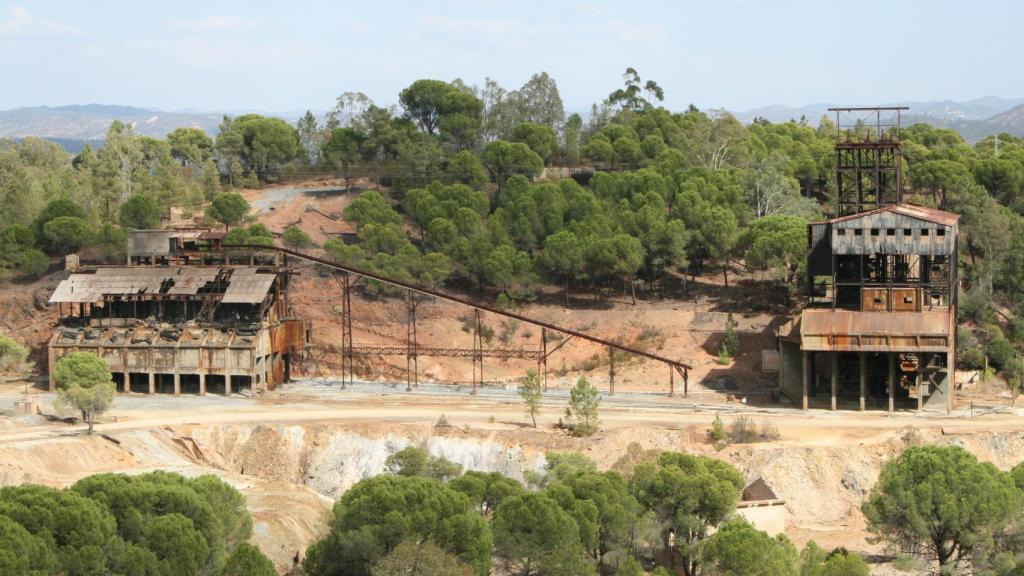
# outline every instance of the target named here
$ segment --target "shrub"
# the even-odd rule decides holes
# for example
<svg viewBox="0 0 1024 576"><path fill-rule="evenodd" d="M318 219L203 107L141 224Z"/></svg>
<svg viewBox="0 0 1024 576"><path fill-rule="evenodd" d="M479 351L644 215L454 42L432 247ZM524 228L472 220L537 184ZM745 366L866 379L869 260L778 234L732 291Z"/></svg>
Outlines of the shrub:
<svg viewBox="0 0 1024 576"><path fill-rule="evenodd" d="M312 239L303 230L294 225L287 228L282 235L282 241L285 246L295 249L301 249L306 248L312 245Z"/></svg>
<svg viewBox="0 0 1024 576"><path fill-rule="evenodd" d="M723 441L726 439L727 435L724 425L719 415L716 415L710 429L707 430L708 438L714 442Z"/></svg>
<svg viewBox="0 0 1024 576"><path fill-rule="evenodd" d="M740 353L741 345L738 333L736 331L738 324L733 317L731 313L727 315L725 331L719 352L720 358L733 358Z"/></svg>
<svg viewBox="0 0 1024 576"><path fill-rule="evenodd" d="M729 431L729 439L735 443L748 443L755 442L759 439L756 426L753 420L746 416L740 416L731 423Z"/></svg>
<svg viewBox="0 0 1024 576"><path fill-rule="evenodd" d="M20 370L27 358L28 352L23 346L8 336L0 333L0 370L8 371L9 370Z"/></svg>
<svg viewBox="0 0 1024 576"><path fill-rule="evenodd" d="M985 348L986 353L993 365L1000 369L1008 368L1013 360L1017 357L1017 352L1011 343L1004 336L997 336L988 343Z"/></svg>
<svg viewBox="0 0 1024 576"><path fill-rule="evenodd" d="M570 398L568 412L573 421L572 428L573 434L577 436L590 436L598 430L599 423L598 416L598 409L600 398L598 391L585 377L580 377L576 384L570 389Z"/></svg>
<svg viewBox="0 0 1024 576"><path fill-rule="evenodd" d="M36 248L28 248L18 254L15 258L16 266L19 273L28 278L37 278L43 274L48 270L50 261L44 252Z"/></svg>

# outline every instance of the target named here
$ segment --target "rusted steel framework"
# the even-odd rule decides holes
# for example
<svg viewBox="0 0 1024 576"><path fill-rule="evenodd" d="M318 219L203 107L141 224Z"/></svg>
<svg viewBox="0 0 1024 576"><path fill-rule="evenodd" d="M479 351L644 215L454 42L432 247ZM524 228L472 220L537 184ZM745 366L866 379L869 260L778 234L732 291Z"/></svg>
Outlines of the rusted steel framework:
<svg viewBox="0 0 1024 576"><path fill-rule="evenodd" d="M236 248L270 250L316 263L342 273L339 283L342 290L342 381L352 383L352 358L356 355L404 355L407 359L407 388L417 382L416 359L419 355L457 357L469 357L473 359L473 392L483 381L483 358L511 359L517 358L538 360L538 371L544 379L544 388L547 389L547 359L574 337L607 347L610 357L610 382L609 393L614 393L614 351L620 351L663 363L670 368L670 397L675 393L675 374L681 375L684 386L684 395L688 394L688 374L692 366L684 362L628 346L576 330L472 301L462 297L388 278L333 261L316 254L286 248L248 245L233 245L224 248ZM403 300L406 304L408 324L406 346L355 346L352 341L351 284L350 275L359 276L403 289ZM419 347L416 341L415 315L421 296L434 297L472 308L474 312L474 343L472 349L427 347ZM541 342L538 350L484 349L481 322L482 311L527 323L541 328ZM554 348L548 349L548 330L566 335Z"/></svg>
<svg viewBox="0 0 1024 576"><path fill-rule="evenodd" d="M836 199L836 216L844 216L887 205L897 204L902 201L902 191L901 150L899 136L901 111L907 107L875 107L871 108L829 108L836 114L835 175Z"/></svg>

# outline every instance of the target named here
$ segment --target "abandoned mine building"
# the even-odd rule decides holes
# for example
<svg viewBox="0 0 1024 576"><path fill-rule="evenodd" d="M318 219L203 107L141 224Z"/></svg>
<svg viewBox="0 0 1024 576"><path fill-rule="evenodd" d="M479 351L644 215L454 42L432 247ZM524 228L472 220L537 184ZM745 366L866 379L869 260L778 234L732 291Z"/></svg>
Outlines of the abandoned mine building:
<svg viewBox="0 0 1024 576"><path fill-rule="evenodd" d="M780 391L804 409L810 406L873 408L922 408L950 410L953 406L957 291L957 214L904 203L899 128L900 108L836 108L835 172L834 177L835 209L832 219L808 225L807 304L801 314L778 330Z"/></svg>
<svg viewBox="0 0 1024 576"><path fill-rule="evenodd" d="M51 390L54 363L70 351L92 351L109 362L119 392L195 394L240 392L259 393L289 380L294 359L306 342L310 328L308 323L294 317L288 304L287 293L290 271L282 253L221 248L224 232L204 230L145 230L128 233L127 266L90 266L75 270L57 286L48 301L58 307L59 323L49 342L48 356Z"/></svg>

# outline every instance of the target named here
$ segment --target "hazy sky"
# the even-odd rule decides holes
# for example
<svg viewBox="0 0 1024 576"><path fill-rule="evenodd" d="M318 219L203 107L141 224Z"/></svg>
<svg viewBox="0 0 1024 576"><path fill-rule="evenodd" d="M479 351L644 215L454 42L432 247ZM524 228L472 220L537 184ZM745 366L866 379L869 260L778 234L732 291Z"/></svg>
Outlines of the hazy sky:
<svg viewBox="0 0 1024 576"><path fill-rule="evenodd" d="M620 85L623 69L633 65L644 79L653 78L665 89L667 107L724 107L737 110L777 103L800 105L821 101L862 104L908 100L967 99L989 95L1024 96L1019 38L1024 2L919 0L787 1L764 0L583 2L494 0L468 1L216 1L0 0L0 109L22 106L103 103L175 109L285 111L329 108L338 93L361 90L379 103L396 102L399 90L418 78L461 79L479 85L489 75L507 88L519 87L533 72L546 71L556 79L568 109L584 109Z"/></svg>

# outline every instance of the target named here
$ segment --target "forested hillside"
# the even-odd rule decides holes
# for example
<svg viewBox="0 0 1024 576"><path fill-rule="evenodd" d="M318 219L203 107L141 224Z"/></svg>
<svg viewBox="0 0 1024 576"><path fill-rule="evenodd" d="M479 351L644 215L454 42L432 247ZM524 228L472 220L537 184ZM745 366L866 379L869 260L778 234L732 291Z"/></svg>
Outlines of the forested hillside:
<svg viewBox="0 0 1024 576"><path fill-rule="evenodd" d="M227 222L209 207L215 198L233 198L230 190L330 174L350 182L366 178L370 187L343 214L358 230L358 243L330 240L323 248L337 259L398 278L474 291L508 304L533 298L544 286L596 295L613 288L647 298L660 297L667 285L685 294L688 276L715 273L728 286L730 269L754 270L780 288L780 302L801 293L806 242L805 222L828 215L834 128L829 120L775 124L757 119L747 127L725 112L710 110L671 111L661 107L662 88L631 69L586 117L565 113L555 80L542 72L514 91L489 80L482 86L468 86L461 81L417 80L399 93L397 106L378 105L359 93L344 93L326 119L308 113L296 124L252 114L223 119L215 140L199 129L179 128L162 140L138 135L127 124L113 122L102 147L70 157L57 146L40 140L0 141L0 192L5 210L0 213L0 263L9 281L41 276L63 254L79 251L87 258L115 260L124 248L124 229L158 226L177 206L187 215L208 213L211 223ZM968 145L955 131L919 124L903 129L906 199L962 214L962 314L968 327L960 336L963 365L980 368L986 359L1015 379L1021 373L1018 350L1024 341L1019 294L1024 283L1024 142L1007 134Z"/></svg>

